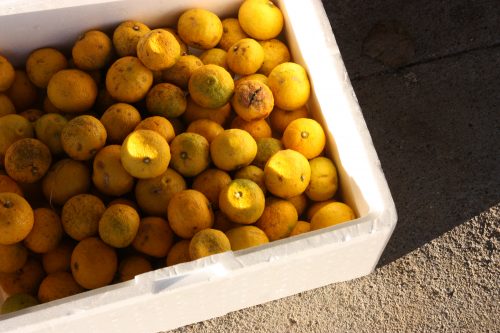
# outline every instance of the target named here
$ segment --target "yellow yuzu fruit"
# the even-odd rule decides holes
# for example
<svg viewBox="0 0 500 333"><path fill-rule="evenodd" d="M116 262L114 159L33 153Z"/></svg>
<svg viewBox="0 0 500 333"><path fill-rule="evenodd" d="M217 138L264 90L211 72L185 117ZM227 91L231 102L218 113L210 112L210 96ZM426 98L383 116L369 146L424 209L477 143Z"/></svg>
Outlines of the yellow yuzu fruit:
<svg viewBox="0 0 500 333"><path fill-rule="evenodd" d="M255 182L248 179L236 179L232 181L221 190L219 196L219 208L231 221L242 224L251 224L257 221L262 214L265 204L265 196L261 188Z"/></svg>
<svg viewBox="0 0 500 333"><path fill-rule="evenodd" d="M148 259L141 255L130 255L120 260L118 268L118 281L121 282L127 281L133 279L137 275L153 270L152 265Z"/></svg>
<svg viewBox="0 0 500 333"><path fill-rule="evenodd" d="M10 192L15 193L21 196L24 196L22 188L11 178L8 175L0 174L0 193L6 192Z"/></svg>
<svg viewBox="0 0 500 333"><path fill-rule="evenodd" d="M321 207L312 217L311 222L311 230L315 230L335 225L340 223L349 221L355 219L356 217L354 212L348 205L341 202L333 202Z"/></svg>
<svg viewBox="0 0 500 333"><path fill-rule="evenodd" d="M63 128L61 132L61 139L62 147L68 156L75 160L87 160L92 159L99 150L106 144L107 134L106 129L102 123L96 118L90 115L80 115L70 120Z"/></svg>
<svg viewBox="0 0 500 333"><path fill-rule="evenodd" d="M181 51L180 46L175 36L169 31L162 29L154 29L141 36L137 44L137 56L143 64L151 70L160 71L172 67L181 55Z"/></svg>
<svg viewBox="0 0 500 333"><path fill-rule="evenodd" d="M68 61L62 52L54 48L42 48L31 52L26 61L26 72L31 81L36 86L40 88L46 88L52 76L57 72L68 67Z"/></svg>
<svg viewBox="0 0 500 333"><path fill-rule="evenodd" d="M210 145L206 138L198 134L185 132L178 135L174 138L170 144L171 159L170 163L171 167L177 171L185 177L192 177L196 176L205 170L210 165Z"/></svg>
<svg viewBox="0 0 500 333"><path fill-rule="evenodd" d="M284 22L283 15L278 7L270 0L245 0L241 5L238 12L238 21L244 31L253 38L261 40L266 40L274 38L278 36L283 28Z"/></svg>
<svg viewBox="0 0 500 333"><path fill-rule="evenodd" d="M230 242L231 248L234 251L240 250L260 245L265 244L269 242L268 238L264 231L260 229L255 226L242 226L233 228L225 232Z"/></svg>
<svg viewBox="0 0 500 333"><path fill-rule="evenodd" d="M91 180L90 172L87 166L81 162L70 159L63 159L53 164L43 179L42 184L43 194L50 204L62 205L73 196L87 192L90 188Z"/></svg>
<svg viewBox="0 0 500 333"><path fill-rule="evenodd" d="M26 138L31 138L34 136L33 125L25 118L17 114L8 114L0 118L0 166L3 166L5 154L8 148L15 142L21 139Z"/></svg>
<svg viewBox="0 0 500 333"><path fill-rule="evenodd" d="M178 172L170 168L168 168L164 173L154 178L142 179L138 179L135 189L135 198L137 203L144 213L149 215L166 217L168 204L174 194L188 188L184 179Z"/></svg>
<svg viewBox="0 0 500 333"><path fill-rule="evenodd" d="M0 56L0 92L4 92L4 91L8 90L13 83L15 79L15 74L16 76L15 70L13 66L8 59L1 55Z"/></svg>
<svg viewBox="0 0 500 333"><path fill-rule="evenodd" d="M126 103L116 103L107 108L101 117L100 121L106 130L108 142L121 144L126 136L132 132L141 121L141 115L135 107Z"/></svg>
<svg viewBox="0 0 500 333"><path fill-rule="evenodd" d="M128 173L137 178L152 178L160 175L167 170L170 160L170 149L166 139L156 132L151 130L138 129L140 130L135 130L126 137L121 147L121 161L123 166Z"/></svg>
<svg viewBox="0 0 500 333"><path fill-rule="evenodd" d="M82 240L77 244L72 253L71 260L71 269L73 277L79 285L87 289L93 289L105 286L111 283L117 270L117 255L115 249L105 243L97 237L90 237Z"/></svg>
<svg viewBox="0 0 500 333"><path fill-rule="evenodd" d="M189 246L189 253L191 260L195 260L204 257L224 252L231 250L231 245L226 235L222 232L218 230L212 229L205 229L196 233L191 240Z"/></svg>
<svg viewBox="0 0 500 333"><path fill-rule="evenodd" d="M188 95L187 100L187 104L186 111L183 113L182 118L188 124L196 120L203 119L208 119L214 121L219 124L223 126L227 123L231 116L232 115L231 106L229 102L225 104L219 108L214 109L200 106Z"/></svg>
<svg viewBox="0 0 500 333"><path fill-rule="evenodd" d="M6 193L0 193L0 244L5 245L13 244L24 240L33 228L34 220L34 215L33 210L29 203L22 197L14 193L4 192Z"/></svg>
<svg viewBox="0 0 500 333"><path fill-rule="evenodd" d="M293 236L309 232L311 229L310 223L305 221L298 221L297 223L290 234L290 236Z"/></svg>
<svg viewBox="0 0 500 333"><path fill-rule="evenodd" d="M35 123L35 131L37 139L41 141L46 144L53 156L54 155L59 155L64 151L62 147L61 138L61 133L64 127L69 121L61 115L56 113L46 113L39 118Z"/></svg>
<svg viewBox="0 0 500 333"><path fill-rule="evenodd" d="M128 103L134 103L139 101L145 97L153 83L153 74L151 70L142 64L142 62L136 57L130 56L126 56L116 60L108 69L105 82L106 88L110 95L117 101Z"/></svg>
<svg viewBox="0 0 500 333"><path fill-rule="evenodd" d="M269 137L262 137L256 139L257 147L257 153L252 163L260 168L264 168L268 160L272 156L277 152L284 149L284 147L281 141L275 138Z"/></svg>
<svg viewBox="0 0 500 333"><path fill-rule="evenodd" d="M266 188L273 194L282 198L289 198L299 195L304 192L308 185L309 185L311 172L309 162L303 155L296 151L288 149L278 151L269 159L264 168Z"/></svg>
<svg viewBox="0 0 500 333"><path fill-rule="evenodd" d="M273 93L275 105L284 110L295 110L305 105L309 99L310 93L310 83L305 69L301 65L291 62L285 62L274 67L268 77L268 83L270 88Z"/></svg>
<svg viewBox="0 0 500 333"><path fill-rule="evenodd" d="M185 112L187 105L185 94L182 89L170 83L159 83L151 88L146 97L146 106L149 114L158 115L168 118L172 118L181 116Z"/></svg>
<svg viewBox="0 0 500 333"><path fill-rule="evenodd" d="M74 239L80 241L88 237L97 235L98 231L99 222L106 208L104 204L100 198L94 195L88 194L79 194L69 199L64 205L61 212L61 222L65 233Z"/></svg>
<svg viewBox="0 0 500 333"><path fill-rule="evenodd" d="M124 248L131 244L135 237L139 229L140 217L136 210L128 205L120 204L115 204L106 208L99 221L98 228L98 232L101 239L106 243L116 248Z"/></svg>
<svg viewBox="0 0 500 333"><path fill-rule="evenodd" d="M153 257L160 258L166 256L174 241L174 235L168 223L165 219L158 217L143 217L140 222L138 232L132 243L133 248L142 253Z"/></svg>
<svg viewBox="0 0 500 333"><path fill-rule="evenodd" d="M264 176L264 171L260 168L254 165L249 165L247 166L242 168L236 171L234 175L234 179L246 179L250 180L254 182L260 187L264 194L265 194L267 190L265 186Z"/></svg>
<svg viewBox="0 0 500 333"><path fill-rule="evenodd" d="M90 110L94 104L97 97L97 86L95 82L89 74L79 69L64 69L55 73L49 80L47 88L47 94L52 104L58 109L64 112L74 113L78 113Z"/></svg>
<svg viewBox="0 0 500 333"><path fill-rule="evenodd" d="M192 8L194 9L189 9L183 12L179 18L177 24L177 31L182 40L188 45L200 49L210 49L216 46L219 42L221 38L223 29L221 21L217 15L210 11L200 8Z"/></svg>
<svg viewBox="0 0 500 333"><path fill-rule="evenodd" d="M268 40L260 41L260 45L262 46L264 53L264 60L262 65L259 69L259 73L261 73L267 76L271 73L272 69L278 65L285 62L290 62L291 58L290 52L286 44L278 39L272 39Z"/></svg>
<svg viewBox="0 0 500 333"><path fill-rule="evenodd" d="M32 229L23 242L26 247L33 252L38 253L46 253L55 249L59 244L63 236L63 229L60 217L53 209L45 208L34 208L34 224Z"/></svg>
<svg viewBox="0 0 500 333"><path fill-rule="evenodd" d="M36 86L31 82L27 74L24 70L16 70L14 80L9 89L5 92L6 94L14 105L17 111L20 112L24 110L34 106L38 99L38 90Z"/></svg>
<svg viewBox="0 0 500 333"><path fill-rule="evenodd" d="M226 59L228 67L235 73L241 75L249 75L257 72L262 65L264 60L264 51L262 47L255 39L249 38L245 38L238 41L229 48L227 52L227 57Z"/></svg>
<svg viewBox="0 0 500 333"><path fill-rule="evenodd" d="M190 123L186 130L186 132L192 133L196 133L203 136L210 144L215 137L219 134L225 130L221 125L214 121L209 119L199 119Z"/></svg>
<svg viewBox="0 0 500 333"><path fill-rule="evenodd" d="M237 18L226 18L221 21L223 29L223 33L219 42L219 47L226 51L234 44L238 41L244 38L247 38L248 36L241 27Z"/></svg>
<svg viewBox="0 0 500 333"><path fill-rule="evenodd" d="M121 23L117 26L113 32L112 41L116 52L119 57L130 56L137 56L137 44L140 38L147 33L151 31L149 27L143 23L139 21L132 20L128 20Z"/></svg>
<svg viewBox="0 0 500 333"><path fill-rule="evenodd" d="M182 238L187 239L191 238L200 230L213 227L214 217L212 209L208 200L204 194L198 191L189 189L175 193L172 197L168 205L167 210L168 219L170 226L176 235Z"/></svg>
<svg viewBox="0 0 500 333"><path fill-rule="evenodd" d="M0 117L10 114L15 114L16 110L14 105L8 96L3 93L0 93Z"/></svg>
<svg viewBox="0 0 500 333"><path fill-rule="evenodd" d="M167 257L165 262L166 266L171 266L182 263L191 261L189 254L189 248L190 240L186 240L182 239L184 240L180 240L173 245L168 253Z"/></svg>
<svg viewBox="0 0 500 333"><path fill-rule="evenodd" d="M209 201L212 208L218 208L219 194L222 188L231 182L231 176L226 172L220 169L210 168L197 175L192 184L192 189L196 190L204 194Z"/></svg>
<svg viewBox="0 0 500 333"><path fill-rule="evenodd" d="M290 123L294 120L300 118L309 118L309 113L307 107L303 106L297 109L289 111L290 110L284 110L279 108L275 106L269 117L271 128L275 131L281 136L288 125Z"/></svg>
<svg viewBox="0 0 500 333"><path fill-rule="evenodd" d="M320 156L309 161L311 168L311 178L310 183L305 193L312 201L324 201L332 198L335 194L338 188L338 179L336 167L330 158Z"/></svg>
<svg viewBox="0 0 500 333"><path fill-rule="evenodd" d="M41 303L44 303L71 296L85 291L85 289L76 282L71 273L62 271L49 274L43 279L39 287L38 292L38 298Z"/></svg>
<svg viewBox="0 0 500 333"><path fill-rule="evenodd" d="M292 121L286 128L283 134L282 139L285 148L295 150L301 153L308 159L312 159L318 156L323 152L326 142L326 135L320 123L313 119L309 118L299 118Z"/></svg>
<svg viewBox="0 0 500 333"><path fill-rule="evenodd" d="M239 129L228 129L218 135L210 144L210 151L212 160L218 168L227 171L231 171L249 165L255 157L257 152L257 145L254 138L246 131Z"/></svg>
<svg viewBox="0 0 500 333"><path fill-rule="evenodd" d="M175 136L175 131L173 125L169 120L164 117L160 116L152 116L143 119L135 128L136 130L141 129L153 130L158 133L165 138L168 143L172 141Z"/></svg>
<svg viewBox="0 0 500 333"><path fill-rule="evenodd" d="M266 205L262 214L258 221L256 222L255 226L263 230L271 241L272 241L288 237L298 221L298 215L296 209L290 201L270 197L266 201Z"/></svg>
<svg viewBox="0 0 500 333"><path fill-rule="evenodd" d="M18 242L19 243L10 244L6 245L0 244L0 273L13 273L18 270L22 268L26 262L28 258L28 251L26 247L22 243Z"/></svg>
<svg viewBox="0 0 500 333"><path fill-rule="evenodd" d="M212 64L208 64L200 67L193 71L188 82L188 90L191 98L199 105L206 108L216 109L223 106L230 101L234 91L234 82L230 73L222 67Z"/></svg>
<svg viewBox="0 0 500 333"><path fill-rule="evenodd" d="M42 259L43 268L46 273L49 274L59 271L70 271L71 255L76 244L72 240L65 238L60 242L56 248L43 254Z"/></svg>
<svg viewBox="0 0 500 333"><path fill-rule="evenodd" d="M7 173L13 180L23 183L33 183L41 179L47 172L52 162L52 157L49 148L39 140L30 138L25 138L15 142L9 147L5 153L4 162L4 166Z"/></svg>
<svg viewBox="0 0 500 333"><path fill-rule="evenodd" d="M134 178L126 171L121 162L121 145L110 145L102 148L96 155L93 161L93 167L92 180L95 187L104 194L114 196L121 196L131 191L134 185Z"/></svg>
<svg viewBox="0 0 500 333"><path fill-rule="evenodd" d="M87 71L99 70L107 66L111 59L113 50L113 44L111 40L104 32L97 30L90 30L81 35L72 47L72 60L77 68Z"/></svg>
<svg viewBox="0 0 500 333"><path fill-rule="evenodd" d="M231 128L239 129L243 130L247 132L256 140L263 138L269 138L272 136L272 132L271 128L265 119L258 119L249 121L243 120L240 116L236 116L232 121L230 127Z"/></svg>

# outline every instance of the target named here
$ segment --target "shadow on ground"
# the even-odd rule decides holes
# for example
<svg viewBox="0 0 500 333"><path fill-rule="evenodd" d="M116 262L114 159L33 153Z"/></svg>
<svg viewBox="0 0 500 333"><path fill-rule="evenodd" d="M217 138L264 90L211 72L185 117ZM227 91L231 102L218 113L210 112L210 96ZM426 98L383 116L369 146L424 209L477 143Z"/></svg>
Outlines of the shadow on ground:
<svg viewBox="0 0 500 333"><path fill-rule="evenodd" d="M428 15L424 1L418 9L403 2L386 0L373 11L360 0L351 2L349 6L324 0L342 54L394 199L398 213L398 224L379 264L383 266L403 256L500 202L500 115L498 95L500 88L500 48L497 31L500 20L491 10L495 1L483 1L475 4L469 9L475 11L474 19L464 28L460 19L470 1L460 0L442 10L443 17L435 17L445 21L447 29L461 28L461 34L450 35L451 31L431 31L417 24L419 16ZM397 69L391 69L361 54L363 38L377 20L397 19L407 26L415 41L416 53L410 63Z"/></svg>

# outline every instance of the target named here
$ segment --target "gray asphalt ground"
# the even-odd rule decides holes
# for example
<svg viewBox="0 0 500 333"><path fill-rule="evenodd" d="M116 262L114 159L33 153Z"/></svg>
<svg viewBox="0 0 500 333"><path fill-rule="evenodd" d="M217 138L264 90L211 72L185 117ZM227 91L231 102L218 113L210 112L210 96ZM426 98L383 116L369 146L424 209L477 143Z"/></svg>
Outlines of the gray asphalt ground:
<svg viewBox="0 0 500 333"><path fill-rule="evenodd" d="M222 317L180 328L174 332L498 332L500 328L500 253L500 5L498 0L377 0L322 0L325 7L387 179L398 211L398 224L376 270L368 276L344 283L335 284L229 314ZM394 68L363 54L363 43L373 26L383 20L398 20L414 42L414 53Z"/></svg>

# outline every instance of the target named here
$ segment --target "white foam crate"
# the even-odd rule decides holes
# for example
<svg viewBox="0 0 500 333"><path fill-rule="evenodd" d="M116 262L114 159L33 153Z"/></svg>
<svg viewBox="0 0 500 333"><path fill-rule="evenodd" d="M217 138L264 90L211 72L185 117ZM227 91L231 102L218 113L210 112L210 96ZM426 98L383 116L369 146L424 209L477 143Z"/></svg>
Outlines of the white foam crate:
<svg viewBox="0 0 500 333"><path fill-rule="evenodd" d="M368 131L347 74L326 14L320 0L276 0L285 17L285 34L294 60L307 69L312 85L312 93L309 106L314 117L324 125L328 133L328 154L334 159L339 171L341 190L344 200L353 207L359 218L343 224L274 242L256 248L221 254L139 275L134 280L101 288L6 315L0 316L0 332L153 332L171 329L330 284L363 276L373 271L395 227L397 218L394 204ZM108 30L127 19L141 20L153 28L174 25L181 12L187 8L200 7L213 11L221 17L235 16L241 0L79 0L37 0L31 1L5 0L0 3L0 51L17 65L22 65L29 52L39 47L50 46L68 48L83 31L94 28Z"/></svg>

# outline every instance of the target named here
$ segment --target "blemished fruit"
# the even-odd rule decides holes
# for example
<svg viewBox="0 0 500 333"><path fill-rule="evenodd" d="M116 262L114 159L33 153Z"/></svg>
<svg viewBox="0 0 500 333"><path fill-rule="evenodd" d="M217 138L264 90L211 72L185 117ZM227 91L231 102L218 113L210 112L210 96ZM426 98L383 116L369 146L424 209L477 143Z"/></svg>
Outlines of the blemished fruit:
<svg viewBox="0 0 500 333"><path fill-rule="evenodd" d="M170 32L163 29L155 29L146 33L139 38L137 45L137 56L144 65L150 69L156 71L164 70L172 67L181 55L180 45L174 35Z"/></svg>
<svg viewBox="0 0 500 333"><path fill-rule="evenodd" d="M189 246L189 253L191 260L195 260L204 257L232 250L231 249L231 245L229 240L227 236L222 232L218 230L214 229L205 229L196 233L191 240Z"/></svg>
<svg viewBox="0 0 500 333"><path fill-rule="evenodd" d="M222 19L202 7L182 11L175 27L150 27L139 21L122 21L109 36L98 30L87 30L71 45L66 45L71 54L48 47L32 50L23 68L16 59L0 58L0 289L6 298L5 311L13 311L38 302L43 303L122 281L163 266L171 266L227 251L254 248L270 242L354 219L356 215L337 193L339 182L335 164L326 150L328 130L311 116L320 113L315 102L309 103L311 91L307 68L295 63L283 33L284 17L276 4L269 0L243 0L237 13ZM39 296L35 302L27 294Z"/></svg>

